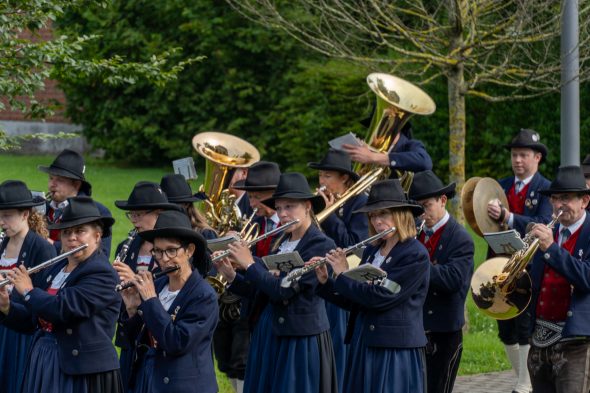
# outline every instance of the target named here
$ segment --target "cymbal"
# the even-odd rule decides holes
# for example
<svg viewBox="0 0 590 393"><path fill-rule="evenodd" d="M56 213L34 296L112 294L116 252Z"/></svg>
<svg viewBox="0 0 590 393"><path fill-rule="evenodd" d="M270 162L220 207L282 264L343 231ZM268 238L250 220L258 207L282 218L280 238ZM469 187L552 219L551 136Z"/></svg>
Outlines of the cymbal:
<svg viewBox="0 0 590 393"><path fill-rule="evenodd" d="M483 236L483 233L498 232L502 230L499 222L489 217L487 210L487 206L490 201L498 199L503 207L508 207L508 202L504 191L500 185L495 179L489 178L481 178L476 185L473 194L473 212L480 236Z"/></svg>
<svg viewBox="0 0 590 393"><path fill-rule="evenodd" d="M483 236L478 227L475 218L473 211L473 193L476 186L481 177L472 177L466 181L462 189L461 196L461 204L464 216L470 226L479 236Z"/></svg>

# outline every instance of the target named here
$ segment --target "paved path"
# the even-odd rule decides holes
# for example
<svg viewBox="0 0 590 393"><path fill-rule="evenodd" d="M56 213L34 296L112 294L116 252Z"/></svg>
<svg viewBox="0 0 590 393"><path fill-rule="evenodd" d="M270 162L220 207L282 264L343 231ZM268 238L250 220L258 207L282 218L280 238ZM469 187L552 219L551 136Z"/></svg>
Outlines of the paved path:
<svg viewBox="0 0 590 393"><path fill-rule="evenodd" d="M453 393L511 393L513 387L516 381L513 371L511 370L507 371L456 377Z"/></svg>

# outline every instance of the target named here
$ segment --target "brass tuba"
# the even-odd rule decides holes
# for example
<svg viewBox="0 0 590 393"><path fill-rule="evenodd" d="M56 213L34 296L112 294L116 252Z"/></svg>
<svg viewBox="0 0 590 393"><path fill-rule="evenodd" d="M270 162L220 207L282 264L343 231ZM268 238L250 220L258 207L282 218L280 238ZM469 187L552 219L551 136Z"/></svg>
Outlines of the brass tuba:
<svg viewBox="0 0 590 393"><path fill-rule="evenodd" d="M479 266L473 275L471 282L471 293L475 304L483 313L495 319L504 320L513 318L524 312L530 302L532 297L530 276L525 269L540 245L538 239L532 237L530 230L523 239L525 245L521 250L517 251L509 258L500 256L489 259ZM559 210L547 227L551 229L557 222L563 211Z"/></svg>
<svg viewBox="0 0 590 393"><path fill-rule="evenodd" d="M385 73L371 73L367 78L367 82L370 88L376 95L376 108L365 139L370 149L380 152L388 152L394 149L396 137L410 118L414 115L430 115L435 111L436 105L429 95L413 84L403 79ZM317 215L317 219L320 223L343 205L351 198L362 193L375 182L388 176L388 168L372 164L364 164L356 163L352 169L362 177L350 188L331 206L325 209ZM408 192L413 179L413 173L397 171L404 191Z"/></svg>
<svg viewBox="0 0 590 393"><path fill-rule="evenodd" d="M240 215L235 204L236 197L230 193L229 188L231 179L230 170L234 168L246 168L260 160L260 153L253 145L236 136L219 132L203 132L194 136L192 142L193 146L198 153L206 159L205 178L200 190L206 194L208 199L204 204L204 213L209 225L222 234L240 225Z"/></svg>

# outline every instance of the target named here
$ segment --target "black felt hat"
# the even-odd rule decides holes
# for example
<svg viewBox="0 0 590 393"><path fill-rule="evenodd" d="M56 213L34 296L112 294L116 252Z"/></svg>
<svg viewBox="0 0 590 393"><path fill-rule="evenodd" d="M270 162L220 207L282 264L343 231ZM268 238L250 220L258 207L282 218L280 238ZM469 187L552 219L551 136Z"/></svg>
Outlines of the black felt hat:
<svg viewBox="0 0 590 393"><path fill-rule="evenodd" d="M260 161L249 167L246 179L240 180L234 183L232 187L238 190L251 191L263 191L272 190L277 187L281 174L278 164L272 162Z"/></svg>
<svg viewBox="0 0 590 393"><path fill-rule="evenodd" d="M63 229L93 222L101 222L103 229L103 238L109 237L111 233L111 228L115 221L112 217L102 215L92 198L87 196L79 196L68 199L68 204L64 209L63 213L59 222L48 225L48 229Z"/></svg>
<svg viewBox="0 0 590 393"><path fill-rule="evenodd" d="M583 161L581 166L585 177L590 177L590 154L588 154Z"/></svg>
<svg viewBox="0 0 590 393"><path fill-rule="evenodd" d="M419 216L424 212L423 208L412 200L408 200L398 179L388 179L376 183L372 186L366 203L363 207L362 207L352 213L363 212L365 213L381 209L398 208L409 208L412 212L414 216Z"/></svg>
<svg viewBox="0 0 590 393"><path fill-rule="evenodd" d="M559 168L556 177L551 183L549 188L538 191L543 195L549 195L563 193L567 193L590 194L590 189L587 188L584 175L580 166L564 166Z"/></svg>
<svg viewBox="0 0 590 393"><path fill-rule="evenodd" d="M16 180L8 180L0 184L0 210L28 208L44 204L45 200L42 198L34 198L24 182Z"/></svg>
<svg viewBox="0 0 590 393"><path fill-rule="evenodd" d="M176 210L168 210L159 214L153 230L139 232L139 236L146 241L153 243L155 238L161 238L176 239L195 244L196 248L193 258L195 267L204 262L206 258L207 245L206 241L202 235L192 229L191 223L189 217L183 212Z"/></svg>
<svg viewBox="0 0 590 393"><path fill-rule="evenodd" d="M139 181L134 187L128 199L129 200L121 200L115 201L115 205L122 210L141 210L162 209L166 210L173 209L177 209L176 205L169 202L167 196L159 185L153 182Z"/></svg>
<svg viewBox="0 0 590 393"><path fill-rule="evenodd" d="M409 198L417 201L439 196L446 195L450 200L455 194L456 183L451 183L445 186L435 173L430 170L415 173L409 192Z"/></svg>
<svg viewBox="0 0 590 393"><path fill-rule="evenodd" d="M165 176L161 179L160 186L165 193L170 203L190 203L204 200L200 193L193 193L184 176L180 174L170 174Z"/></svg>
<svg viewBox="0 0 590 393"><path fill-rule="evenodd" d="M83 157L78 153L69 149L64 149L54 160L49 166L38 166L39 170L48 174L72 179L81 181L82 185L80 191L90 196L91 195L92 187L90 183L85 180L85 165Z"/></svg>
<svg viewBox="0 0 590 393"><path fill-rule="evenodd" d="M542 154L542 160L546 158L548 151L547 147L542 143L540 141L540 136L535 130L529 129L521 129L516 136L512 139L511 143L505 145L505 148L509 149L514 148L529 148Z"/></svg>
<svg viewBox="0 0 590 393"><path fill-rule="evenodd" d="M271 198L270 198L261 202L273 209L275 209L275 203L277 199L293 199L308 200L311 202L314 213L317 213L321 211L325 208L325 201L320 195L316 195L311 192L309 185L305 177L299 173L285 173L280 176L279 182Z"/></svg>
<svg viewBox="0 0 590 393"><path fill-rule="evenodd" d="M333 149L329 149L327 153L320 162L309 162L308 167L319 170L324 170L335 171L347 174L355 181L356 181L361 177L352 170L352 162L349 154L344 151Z"/></svg>

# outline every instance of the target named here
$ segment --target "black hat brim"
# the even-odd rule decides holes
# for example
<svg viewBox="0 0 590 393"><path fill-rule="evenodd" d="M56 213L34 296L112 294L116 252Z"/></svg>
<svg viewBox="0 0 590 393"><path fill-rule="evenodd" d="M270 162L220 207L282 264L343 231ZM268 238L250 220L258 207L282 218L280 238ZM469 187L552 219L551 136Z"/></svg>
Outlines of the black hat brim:
<svg viewBox="0 0 590 393"><path fill-rule="evenodd" d="M191 229L178 227L166 227L140 232L139 235L143 240L153 243L156 238L167 238L183 240L195 244L196 248L195 254L193 256L193 261L202 261L206 257L207 247L207 243L203 236ZM192 264L196 266L196 263Z"/></svg>
<svg viewBox="0 0 590 393"><path fill-rule="evenodd" d="M549 196L555 194L568 193L585 194L589 194L590 196L590 189L586 188L587 189L573 188L560 189L556 189L548 188L550 189L541 190L537 191L541 194L545 196Z"/></svg>
<svg viewBox="0 0 590 393"><path fill-rule="evenodd" d="M236 182L232 185L232 188L239 190L248 191L268 191L273 190L277 188L277 185L252 186L249 186L245 184L245 179L243 179Z"/></svg>
<svg viewBox="0 0 590 393"><path fill-rule="evenodd" d="M424 213L424 209L420 205L409 203L405 201L393 200L381 200L374 203L368 204L352 212L354 213L366 213L377 210L393 208L409 208L412 212L415 217L419 216Z"/></svg>
<svg viewBox="0 0 590 393"><path fill-rule="evenodd" d="M208 198L204 197L199 197L199 194L195 194L190 196L176 197L168 197L169 202L172 203L191 203L205 200Z"/></svg>
<svg viewBox="0 0 590 393"><path fill-rule="evenodd" d="M322 165L321 163L317 162L311 162L307 164L309 168L319 170L336 171L342 173L348 174L355 182L359 180L360 176L355 172L341 167L326 165Z"/></svg>
<svg viewBox="0 0 590 393"><path fill-rule="evenodd" d="M275 195L271 198L262 201L262 203L274 210L275 210L275 204L277 199L287 199L304 200L308 200L311 202L313 211L316 214L322 211L325 207L325 201L321 195L315 195L296 193L285 193L280 195Z"/></svg>
<svg viewBox="0 0 590 393"><path fill-rule="evenodd" d="M155 209L172 210L178 208L172 203L156 203L148 204L150 203L142 204L129 204L127 200L119 200L115 202L115 206L122 210L126 210L130 211L135 210L151 210Z"/></svg>
<svg viewBox="0 0 590 393"><path fill-rule="evenodd" d="M45 204L45 200L43 199L37 200L39 201L33 200L27 201L23 201L16 203L12 203L0 204L0 210L19 209L23 209L30 208L41 205Z"/></svg>
<svg viewBox="0 0 590 393"><path fill-rule="evenodd" d="M92 216L87 217L82 217L78 219L68 221L64 221L51 224L46 227L50 230L58 230L75 227L76 226L94 222L99 221L101 222L104 231L103 238L111 236L111 228L115 221L115 219L111 217L106 217L98 216L100 217Z"/></svg>
<svg viewBox="0 0 590 393"><path fill-rule="evenodd" d="M74 173L64 169L51 166L43 166L39 165L37 170L53 175L60 176L76 180L85 181L85 179L77 174Z"/></svg>
<svg viewBox="0 0 590 393"><path fill-rule="evenodd" d="M430 192L422 194L417 194L419 195L414 194L410 196L413 200L417 200L418 201L427 199L432 197L436 197L444 195L449 199L454 198L456 191L456 183L454 182L438 190L434 190Z"/></svg>
<svg viewBox="0 0 590 393"><path fill-rule="evenodd" d="M546 146L544 144L540 143L533 143L529 144L523 143L510 143L503 146L508 150L509 150L513 148L528 148L536 151L540 153L541 153L543 159L547 156L548 150Z"/></svg>

